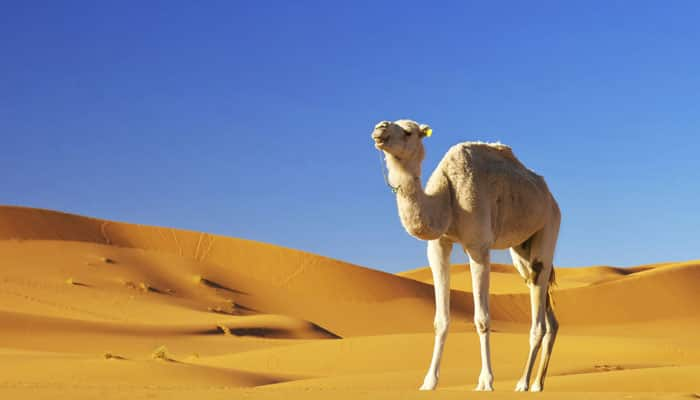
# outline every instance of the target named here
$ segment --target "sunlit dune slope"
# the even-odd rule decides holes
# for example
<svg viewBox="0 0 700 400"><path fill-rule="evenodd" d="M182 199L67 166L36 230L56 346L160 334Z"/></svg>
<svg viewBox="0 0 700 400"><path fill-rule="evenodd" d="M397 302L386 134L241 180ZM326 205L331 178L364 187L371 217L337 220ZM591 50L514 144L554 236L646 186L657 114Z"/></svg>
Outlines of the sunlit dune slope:
<svg viewBox="0 0 700 400"><path fill-rule="evenodd" d="M0 207L0 245L6 256L1 262L9 287L1 296L38 289L36 297L47 296L42 287L50 286L52 302L61 302L59 314L98 319L128 318L133 321L147 322L153 313L153 307L171 307L174 317L235 303L237 312L250 312L283 315L313 324L330 337L432 330L433 298L432 287L427 284L308 253L257 242L189 231L106 221L51 211L16 207ZM79 314L75 296L88 296L82 307L90 309L91 300L104 295L104 290L121 291L132 289L145 291L155 299L136 312L118 316L119 310L87 310ZM471 313L471 296L457 293L454 312ZM20 306L29 311L42 300ZM64 284L70 277L76 283L70 287ZM40 307L42 313L53 313Z"/></svg>
<svg viewBox="0 0 700 400"><path fill-rule="evenodd" d="M62 382L64 391L68 389L64 383L74 382L75 386L100 387L105 389L130 388L160 387L170 390L190 390L198 388L224 387L251 387L272 384L299 378L287 376L250 372L236 369L211 367L176 361L145 361L119 357L107 359L103 356L89 356L53 353L19 352L6 352L0 349L0 365L12 365L12 368L1 368L3 382L22 381L26 388L37 387L62 387L55 382Z"/></svg>

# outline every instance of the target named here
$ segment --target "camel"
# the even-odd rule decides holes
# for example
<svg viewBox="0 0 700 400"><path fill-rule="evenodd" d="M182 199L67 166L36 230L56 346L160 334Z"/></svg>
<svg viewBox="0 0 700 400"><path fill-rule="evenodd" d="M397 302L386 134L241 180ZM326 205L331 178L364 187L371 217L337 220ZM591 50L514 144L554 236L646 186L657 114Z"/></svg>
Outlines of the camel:
<svg viewBox="0 0 700 400"><path fill-rule="evenodd" d="M433 277L435 295L434 346L430 365L420 390L433 390L438 384L440 364L450 320L450 256L454 243L459 244L468 255L473 286L474 324L480 340L481 370L475 391L493 391L493 378L490 356L490 322L489 305L490 249L509 249L515 267L529 287L531 306L531 324L528 353L523 374L515 386L515 391L542 391L558 328L558 323L551 303L549 289L554 280L553 259L561 218L559 207L543 178L523 165L508 146L498 143L466 142L451 147L429 179L424 192L421 183L421 165L425 154L423 139L432 133L431 127L409 120L399 120L394 122L382 121L375 126L372 136L376 148L383 152L388 171L387 183L395 192L400 219L407 232L418 239L427 241L427 254ZM536 377L530 387L531 372L540 347L543 351Z"/></svg>

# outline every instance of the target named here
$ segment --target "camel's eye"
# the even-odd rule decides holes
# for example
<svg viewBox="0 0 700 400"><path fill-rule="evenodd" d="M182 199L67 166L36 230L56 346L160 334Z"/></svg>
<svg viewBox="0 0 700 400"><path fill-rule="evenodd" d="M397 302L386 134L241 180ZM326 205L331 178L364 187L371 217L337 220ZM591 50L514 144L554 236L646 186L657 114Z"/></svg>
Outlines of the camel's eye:
<svg viewBox="0 0 700 400"><path fill-rule="evenodd" d="M407 130L406 130L402 128L403 132L404 132L405 136L411 136L411 131Z"/></svg>

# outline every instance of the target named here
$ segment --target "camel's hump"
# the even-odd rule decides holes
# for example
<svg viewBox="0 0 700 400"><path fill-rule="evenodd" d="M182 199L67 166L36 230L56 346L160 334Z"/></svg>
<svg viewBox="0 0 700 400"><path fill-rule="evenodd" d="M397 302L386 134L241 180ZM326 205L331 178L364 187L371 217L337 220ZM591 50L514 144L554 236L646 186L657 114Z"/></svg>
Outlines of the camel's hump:
<svg viewBox="0 0 700 400"><path fill-rule="evenodd" d="M457 144L450 149L450 153L454 151L461 152L466 150L470 153L490 153L499 157L510 160L519 166L534 173L521 162L516 156L510 146L497 142L468 141Z"/></svg>
<svg viewBox="0 0 700 400"><path fill-rule="evenodd" d="M468 141L469 142L464 142L457 145L456 146L464 148L465 147L471 149L479 150L494 151L505 157L517 162L520 163L520 161L513 152L511 147L507 145L497 142Z"/></svg>

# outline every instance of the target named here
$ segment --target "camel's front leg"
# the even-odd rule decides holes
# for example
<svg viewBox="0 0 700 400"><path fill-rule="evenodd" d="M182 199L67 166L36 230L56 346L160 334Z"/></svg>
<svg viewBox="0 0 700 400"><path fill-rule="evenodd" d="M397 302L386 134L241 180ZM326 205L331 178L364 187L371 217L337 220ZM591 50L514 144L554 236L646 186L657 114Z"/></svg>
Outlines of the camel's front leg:
<svg viewBox="0 0 700 400"><path fill-rule="evenodd" d="M480 344L482 366L478 382L475 390L480 391L493 391L493 376L490 357L490 325L489 302L490 262L490 256L488 248L474 251L469 251L474 303L474 321L477 332L479 336Z"/></svg>
<svg viewBox="0 0 700 400"><path fill-rule="evenodd" d="M436 239L428 242L428 258L433 277L435 297L435 316L434 321L435 335L434 348L431 363L420 390L432 390L437 386L439 375L440 364L449 325L450 299L450 267L449 263L452 243L444 239Z"/></svg>

